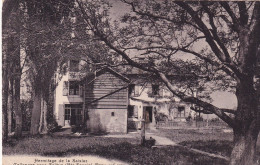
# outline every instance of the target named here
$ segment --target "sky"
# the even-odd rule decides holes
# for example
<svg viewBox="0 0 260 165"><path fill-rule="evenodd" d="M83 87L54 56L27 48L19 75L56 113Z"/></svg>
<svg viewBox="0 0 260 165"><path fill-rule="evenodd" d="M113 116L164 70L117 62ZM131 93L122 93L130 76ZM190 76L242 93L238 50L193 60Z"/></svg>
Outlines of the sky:
<svg viewBox="0 0 260 165"><path fill-rule="evenodd" d="M217 91L219 92L213 92L211 96L213 100L212 104L220 108L224 108L233 109L237 107L237 101L236 97L233 93L221 91Z"/></svg>

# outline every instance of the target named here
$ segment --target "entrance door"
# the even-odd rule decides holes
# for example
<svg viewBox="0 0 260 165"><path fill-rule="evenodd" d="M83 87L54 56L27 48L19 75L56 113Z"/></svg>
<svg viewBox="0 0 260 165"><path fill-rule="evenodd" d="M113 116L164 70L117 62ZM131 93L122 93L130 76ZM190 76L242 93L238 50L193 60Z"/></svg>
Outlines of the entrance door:
<svg viewBox="0 0 260 165"><path fill-rule="evenodd" d="M65 104L65 126L69 126L81 124L82 120L82 104Z"/></svg>
<svg viewBox="0 0 260 165"><path fill-rule="evenodd" d="M148 123L152 123L152 117L153 119L152 114L152 107L151 106L147 106L146 108L145 106L145 122Z"/></svg>
<svg viewBox="0 0 260 165"><path fill-rule="evenodd" d="M72 125L76 125L76 109L71 109L71 113L70 124Z"/></svg>

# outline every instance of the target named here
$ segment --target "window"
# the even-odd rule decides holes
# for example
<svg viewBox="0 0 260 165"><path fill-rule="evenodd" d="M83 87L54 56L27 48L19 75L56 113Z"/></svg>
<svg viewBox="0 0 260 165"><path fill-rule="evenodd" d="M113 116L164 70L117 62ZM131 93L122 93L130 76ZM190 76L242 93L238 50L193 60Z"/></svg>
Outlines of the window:
<svg viewBox="0 0 260 165"><path fill-rule="evenodd" d="M137 86L134 84L130 84L129 87L129 95L133 96L137 96L135 97L139 96L139 86Z"/></svg>
<svg viewBox="0 0 260 165"><path fill-rule="evenodd" d="M132 105L128 105L128 118L132 118L137 117L135 118L139 117L137 115L138 112L137 107L136 107Z"/></svg>
<svg viewBox="0 0 260 165"><path fill-rule="evenodd" d="M159 85L152 85L152 95L154 96L159 95Z"/></svg>
<svg viewBox="0 0 260 165"><path fill-rule="evenodd" d="M66 106L65 108L65 120L70 120L70 108L69 110Z"/></svg>
<svg viewBox="0 0 260 165"><path fill-rule="evenodd" d="M135 84L130 84L129 87L129 95L130 95L134 92Z"/></svg>
<svg viewBox="0 0 260 165"><path fill-rule="evenodd" d="M75 81L70 81L69 84L69 95L79 95L79 83Z"/></svg>
<svg viewBox="0 0 260 165"><path fill-rule="evenodd" d="M185 116L185 107L183 106L178 106L178 109L177 109L175 117L180 118L184 118Z"/></svg>
<svg viewBox="0 0 260 165"><path fill-rule="evenodd" d="M114 112L111 112L111 116L115 116Z"/></svg>
<svg viewBox="0 0 260 165"><path fill-rule="evenodd" d="M70 71L74 72L78 72L79 70L79 60L70 60Z"/></svg>
<svg viewBox="0 0 260 165"><path fill-rule="evenodd" d="M80 82L74 81L64 81L63 84L63 96L72 95L82 95L82 86L78 83Z"/></svg>

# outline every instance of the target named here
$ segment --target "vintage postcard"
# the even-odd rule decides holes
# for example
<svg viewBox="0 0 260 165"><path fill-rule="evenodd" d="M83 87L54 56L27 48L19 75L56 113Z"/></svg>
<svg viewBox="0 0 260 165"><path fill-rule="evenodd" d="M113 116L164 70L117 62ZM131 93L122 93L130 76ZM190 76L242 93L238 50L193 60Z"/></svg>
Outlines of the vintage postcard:
<svg viewBox="0 0 260 165"><path fill-rule="evenodd" d="M2 0L2 140L2 165L109 165L142 164L191 165L195 164L238 165L260 165L260 142L259 138L260 124L260 1L181 1L159 0L37 0Z"/></svg>

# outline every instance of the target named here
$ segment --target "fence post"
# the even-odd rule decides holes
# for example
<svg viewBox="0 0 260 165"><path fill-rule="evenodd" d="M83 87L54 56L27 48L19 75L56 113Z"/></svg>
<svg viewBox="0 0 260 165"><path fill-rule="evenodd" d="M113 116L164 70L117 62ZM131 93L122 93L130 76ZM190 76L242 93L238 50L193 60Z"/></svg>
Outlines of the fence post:
<svg viewBox="0 0 260 165"><path fill-rule="evenodd" d="M140 120L141 124L141 134L140 132L141 136L141 145L144 145L145 141L145 120L143 119Z"/></svg>

